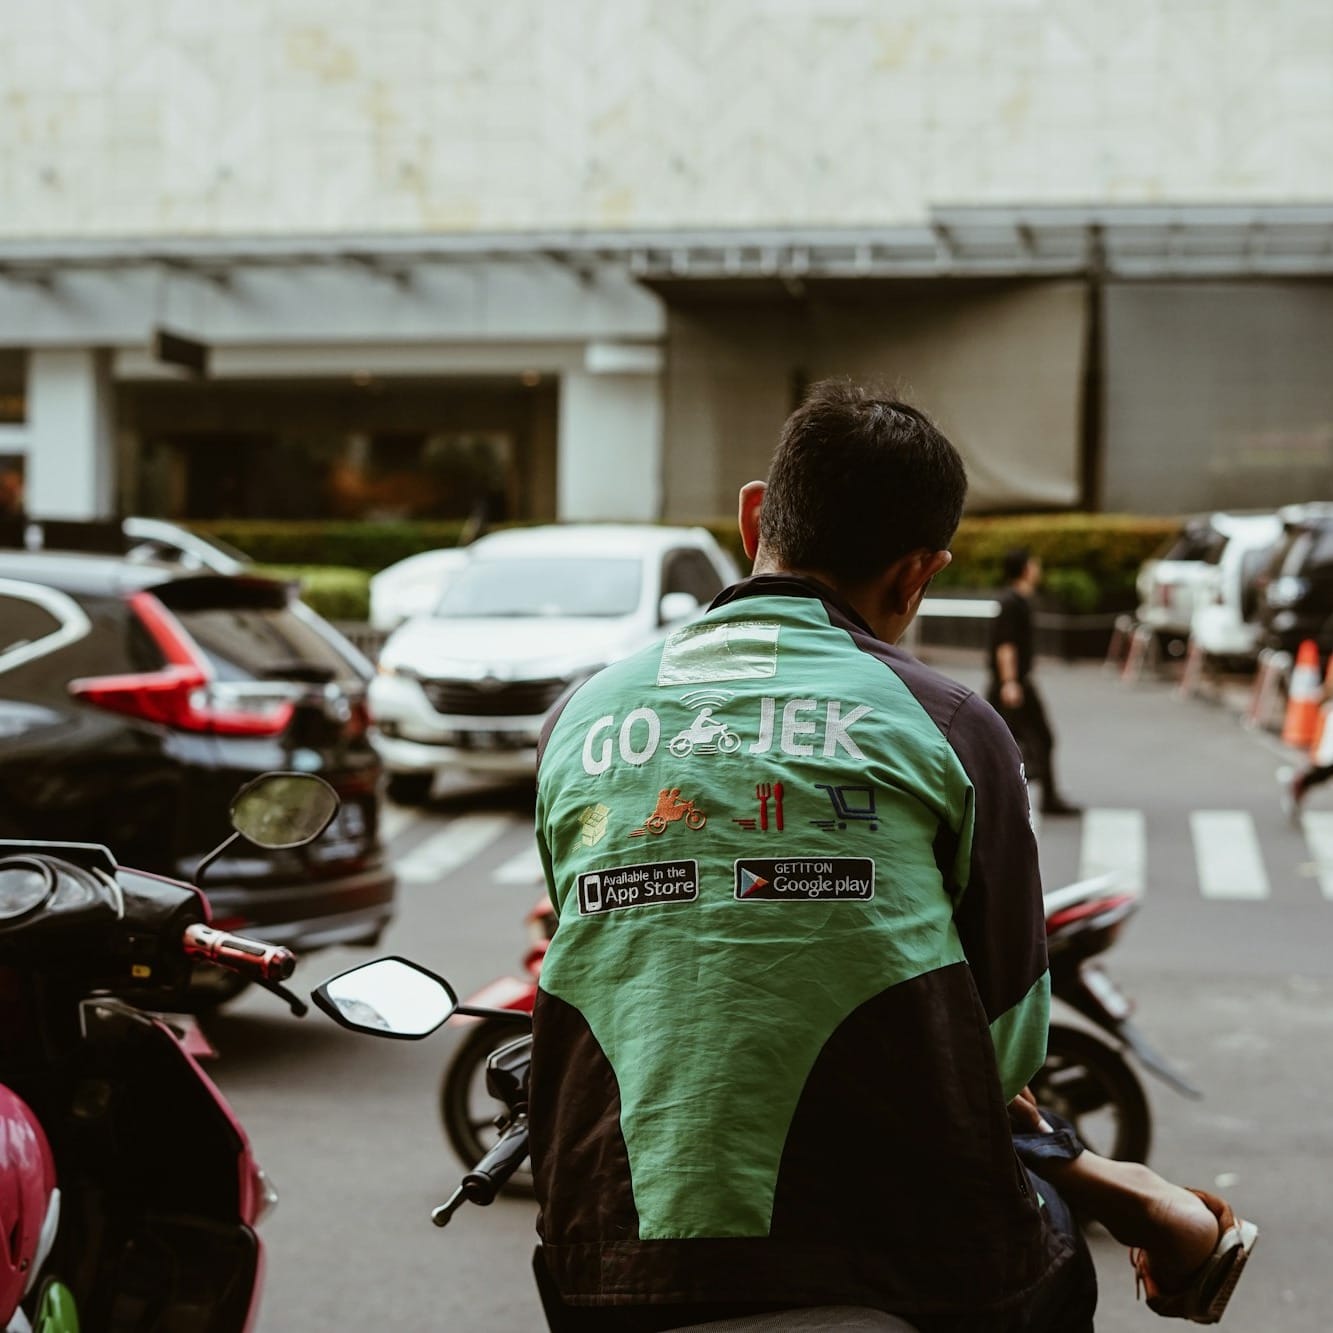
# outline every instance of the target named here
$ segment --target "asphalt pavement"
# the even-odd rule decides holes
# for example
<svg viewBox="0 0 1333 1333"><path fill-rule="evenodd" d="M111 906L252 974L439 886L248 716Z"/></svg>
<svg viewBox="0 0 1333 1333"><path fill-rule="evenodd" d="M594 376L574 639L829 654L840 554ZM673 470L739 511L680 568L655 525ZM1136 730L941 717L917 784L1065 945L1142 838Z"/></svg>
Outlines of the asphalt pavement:
<svg viewBox="0 0 1333 1333"><path fill-rule="evenodd" d="M1333 1276L1327 1264L1325 1186L1333 1146L1327 1107L1333 1099L1333 959L1329 947L1333 913L1333 785L1314 795L1305 827L1289 826L1277 805L1274 772L1285 756L1272 736L1242 730L1233 710L1217 702L1178 699L1163 680L1127 687L1095 666L1045 663L1040 667L1068 794L1088 808L1082 817L1045 820L1038 829L1047 889L1104 868L1140 881L1144 906L1109 960L1110 969L1136 1001L1143 1031L1206 1092L1197 1104L1146 1078L1157 1127L1152 1165L1173 1179L1223 1192L1262 1228L1259 1245L1222 1326L1236 1333L1326 1333L1333 1325ZM430 1226L429 1210L452 1190L461 1170L443 1141L437 1106L440 1073L457 1036L451 1031L421 1043L379 1042L342 1031L316 1013L298 1022L263 992L249 994L208 1024L221 1055L213 1071L235 1106L283 1199L264 1226L269 1274L259 1329L287 1333L339 1328L523 1333L543 1328L529 1272L534 1208L529 1201L504 1199L488 1210L464 1209L444 1232ZM541 893L530 844L531 790L455 783L421 811L390 809L391 847L404 874L400 910L380 952L406 954L447 975L462 994L518 966L525 944L521 917ZM1156 1317L1136 1301L1126 1253L1104 1236L1092 1237L1103 1288L1098 1330L1119 1333L1158 1326ZM303 988L370 955L344 950L312 956L296 974ZM939 655L940 667L970 684L980 683L974 658Z"/></svg>

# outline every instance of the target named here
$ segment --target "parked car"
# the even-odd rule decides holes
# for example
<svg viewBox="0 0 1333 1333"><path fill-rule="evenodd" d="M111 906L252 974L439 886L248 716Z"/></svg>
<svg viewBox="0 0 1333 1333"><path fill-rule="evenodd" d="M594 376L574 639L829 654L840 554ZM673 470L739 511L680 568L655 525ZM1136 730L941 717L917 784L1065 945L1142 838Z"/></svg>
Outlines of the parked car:
<svg viewBox="0 0 1333 1333"><path fill-rule="evenodd" d="M1251 664L1261 645L1259 583L1283 535L1283 523L1277 514L1227 516L1226 523L1227 539L1215 563L1211 563L1212 579L1202 588L1202 604L1196 605L1189 632L1201 650L1210 658L1241 664Z"/></svg>
<svg viewBox="0 0 1333 1333"><path fill-rule="evenodd" d="M255 568L249 557L219 538L199 534L168 520L132 516L119 520L50 520L0 519L0 548L119 554L129 561L174 564L187 571L210 571L225 575L243 574ZM293 598L290 603L292 614L301 619L368 682L374 676L374 666L364 654L305 603Z"/></svg>
<svg viewBox="0 0 1333 1333"><path fill-rule="evenodd" d="M395 883L380 846L378 819L382 765L371 743L362 670L284 583L101 555L0 551L0 837L100 842L127 864L189 880L202 856L227 836L229 802L243 782L267 770L315 771L333 785L344 803L333 827L318 843L297 852L231 851L214 865L204 886L220 928L262 935L302 952L332 944L373 944L392 915Z"/></svg>
<svg viewBox="0 0 1333 1333"><path fill-rule="evenodd" d="M1333 503L1320 502L1286 507L1280 511L1284 529L1281 541L1273 554L1262 583L1262 618L1267 644L1294 654L1304 639L1315 639L1322 655L1333 651Z"/></svg>
<svg viewBox="0 0 1333 1333"><path fill-rule="evenodd" d="M175 563L189 569L208 570L223 574L240 574L252 565L249 557L221 539L197 533L169 520L131 515L121 520L61 520L13 518L0 519L0 545L29 550L47 549L123 555L129 559Z"/></svg>
<svg viewBox="0 0 1333 1333"><path fill-rule="evenodd" d="M535 770L535 748L544 715L567 688L695 616L738 575L733 561L704 529L622 525L571 525L509 530L486 536L470 546L467 564L456 574L431 617L410 620L387 639L369 695L377 743L389 772L389 795L406 802L426 800L437 772L452 769L528 778Z"/></svg>
<svg viewBox="0 0 1333 1333"><path fill-rule="evenodd" d="M1240 541L1237 551L1272 538L1274 520L1271 514L1248 514L1219 512L1191 517L1154 557L1143 563L1136 582L1140 600L1137 616L1140 623L1152 627L1166 651L1179 657L1184 652L1196 610L1214 603L1219 587L1219 569L1229 542Z"/></svg>
<svg viewBox="0 0 1333 1333"><path fill-rule="evenodd" d="M388 634L413 616L432 614L450 582L468 560L467 548L450 548L423 552L409 557L385 568L370 579L370 622L372 629Z"/></svg>
<svg viewBox="0 0 1333 1333"><path fill-rule="evenodd" d="M127 542L127 558L175 563L189 569L208 570L224 574L244 573L254 563L243 552L218 538L194 532L168 520L130 516L121 521L121 528Z"/></svg>

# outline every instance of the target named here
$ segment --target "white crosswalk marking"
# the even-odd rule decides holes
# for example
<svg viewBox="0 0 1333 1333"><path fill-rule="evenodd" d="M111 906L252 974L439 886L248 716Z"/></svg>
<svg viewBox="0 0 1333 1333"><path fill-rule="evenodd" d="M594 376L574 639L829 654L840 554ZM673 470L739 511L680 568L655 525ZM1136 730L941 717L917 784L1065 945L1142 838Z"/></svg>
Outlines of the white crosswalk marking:
<svg viewBox="0 0 1333 1333"><path fill-rule="evenodd" d="M507 832L522 831L523 839L517 851L488 872L493 884L540 887L543 876L529 821L508 814L478 812L459 816L442 825L429 813L386 803L381 812L382 840L406 839L416 822L426 820L436 829L406 855L394 860L394 868L403 885L437 883L475 859ZM1271 900L1274 892L1258 833L1264 822L1246 810L1195 810L1185 815L1190 830L1201 899L1218 902ZM1076 835L1081 839L1077 878L1082 879L1110 873L1116 877L1119 887L1143 894L1148 850L1145 812L1137 809L1096 808L1086 811ZM1309 856L1304 874L1315 873L1323 899L1333 903L1333 811L1308 811L1301 820ZM1170 841L1179 837L1181 816L1160 820L1153 837ZM1041 833L1040 813L1033 809L1036 832Z"/></svg>
<svg viewBox="0 0 1333 1333"><path fill-rule="evenodd" d="M1307 845L1315 865L1318 881L1324 897L1333 901L1333 812L1307 812L1302 815L1301 822Z"/></svg>
<svg viewBox="0 0 1333 1333"><path fill-rule="evenodd" d="M395 870L400 880L406 883L424 883L438 880L475 857L500 836L512 823L509 816L494 814L467 814L452 820L440 831L430 836L395 863Z"/></svg>
<svg viewBox="0 0 1333 1333"><path fill-rule="evenodd" d="M1118 886L1142 895L1145 887L1144 871L1146 844L1145 818L1142 811L1127 809L1088 809L1083 816L1082 842L1078 879L1084 879L1108 873L1115 875Z"/></svg>
<svg viewBox="0 0 1333 1333"><path fill-rule="evenodd" d="M1200 891L1204 898L1234 900L1264 899L1270 896L1270 887L1252 815L1244 811L1194 811L1189 815Z"/></svg>
<svg viewBox="0 0 1333 1333"><path fill-rule="evenodd" d="M529 846L497 867L492 876L495 882L507 884L525 884L540 885L543 881L544 875L535 843Z"/></svg>

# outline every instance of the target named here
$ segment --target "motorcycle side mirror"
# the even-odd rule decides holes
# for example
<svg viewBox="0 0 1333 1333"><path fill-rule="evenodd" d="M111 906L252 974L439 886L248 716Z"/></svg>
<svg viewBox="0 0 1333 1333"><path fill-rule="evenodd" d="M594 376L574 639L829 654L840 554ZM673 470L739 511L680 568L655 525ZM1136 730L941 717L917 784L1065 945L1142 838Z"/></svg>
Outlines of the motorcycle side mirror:
<svg viewBox="0 0 1333 1333"><path fill-rule="evenodd" d="M339 797L328 783L315 775L306 773L273 772L264 774L245 785L233 800L229 813L233 829L255 845L272 850L297 848L313 841L328 827L339 807Z"/></svg>
<svg viewBox="0 0 1333 1333"><path fill-rule="evenodd" d="M339 974L320 985L311 995L317 1006L343 1027L373 1035L412 1040L424 1038L441 1026L458 1008L457 997L447 982L413 963L397 957L386 957Z"/></svg>
<svg viewBox="0 0 1333 1333"><path fill-rule="evenodd" d="M683 591L666 593L661 599L659 606L659 622L664 625L674 623L685 619L699 611L701 604L692 594Z"/></svg>

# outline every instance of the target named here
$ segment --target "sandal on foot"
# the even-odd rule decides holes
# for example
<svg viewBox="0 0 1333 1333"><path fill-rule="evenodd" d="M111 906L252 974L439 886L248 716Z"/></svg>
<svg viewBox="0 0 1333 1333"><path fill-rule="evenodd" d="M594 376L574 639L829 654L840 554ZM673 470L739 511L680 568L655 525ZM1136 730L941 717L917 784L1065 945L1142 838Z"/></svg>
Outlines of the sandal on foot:
<svg viewBox="0 0 1333 1333"><path fill-rule="evenodd" d="M1224 1200L1199 1190L1191 1190L1216 1217L1219 1225L1219 1239L1212 1253L1185 1288L1164 1292L1152 1277L1145 1251L1131 1251L1131 1261L1135 1270L1138 1288L1146 1294L1148 1307L1158 1315L1185 1319L1202 1324L1214 1324L1220 1321L1257 1238L1257 1226L1238 1218Z"/></svg>

